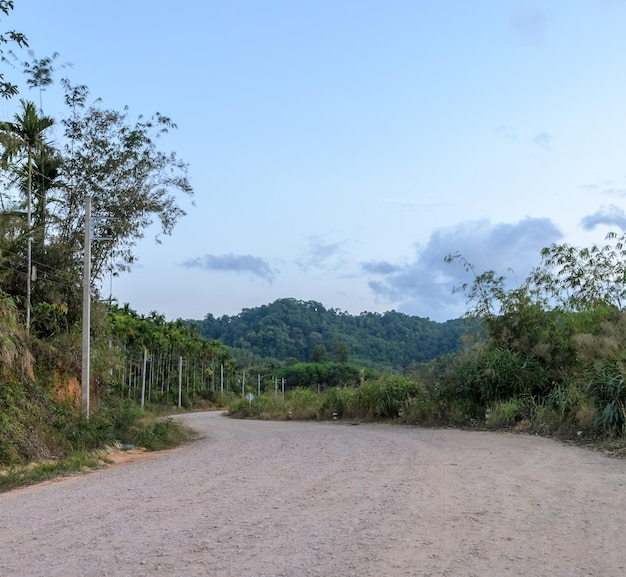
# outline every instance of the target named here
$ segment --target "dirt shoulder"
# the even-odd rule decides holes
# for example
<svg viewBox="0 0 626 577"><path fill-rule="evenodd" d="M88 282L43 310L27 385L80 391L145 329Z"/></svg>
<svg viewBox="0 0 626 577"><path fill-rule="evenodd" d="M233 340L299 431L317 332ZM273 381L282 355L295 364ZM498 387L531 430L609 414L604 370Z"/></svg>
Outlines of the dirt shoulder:
<svg viewBox="0 0 626 577"><path fill-rule="evenodd" d="M622 577L626 572L622 530L626 525L626 462L581 448L527 435L428 429L391 425L239 421L226 418L215 412L177 416L204 437L187 446L163 454L127 452L112 457L116 465L57 483L0 495L0 576L126 576L159 575L263 577L336 576L453 576L500 577L509 575Z"/></svg>

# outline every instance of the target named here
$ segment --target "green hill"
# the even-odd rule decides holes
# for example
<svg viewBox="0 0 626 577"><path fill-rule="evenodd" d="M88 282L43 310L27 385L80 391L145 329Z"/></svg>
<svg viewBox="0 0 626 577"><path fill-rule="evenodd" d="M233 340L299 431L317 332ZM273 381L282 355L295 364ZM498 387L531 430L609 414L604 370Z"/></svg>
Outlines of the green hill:
<svg viewBox="0 0 626 577"><path fill-rule="evenodd" d="M359 315L352 315L336 309L327 309L319 302L285 298L263 306L244 310L236 316L223 316L216 318L209 313L203 321L194 321L202 335L208 339L217 339L228 346L247 350L259 356L283 361L291 357L301 362L331 360L346 361L376 368L401 368L428 361L438 356L458 350L461 345L460 338L466 328L463 321L458 319L440 323L427 319L391 311L383 313L364 312Z"/></svg>

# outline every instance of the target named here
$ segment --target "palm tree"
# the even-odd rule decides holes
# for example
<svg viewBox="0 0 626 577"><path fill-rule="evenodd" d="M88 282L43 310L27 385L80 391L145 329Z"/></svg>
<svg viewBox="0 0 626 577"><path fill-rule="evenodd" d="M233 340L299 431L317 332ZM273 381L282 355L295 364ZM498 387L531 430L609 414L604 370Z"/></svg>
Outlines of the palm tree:
<svg viewBox="0 0 626 577"><path fill-rule="evenodd" d="M1 138L4 149L2 161L5 165L21 152L26 152L26 185L27 207L27 221L26 225L28 236L27 253L26 322L26 330L30 328L31 305L32 255L32 239L31 235L32 221L32 197L33 163L36 153L50 147L43 138L44 131L54 124L54 120L50 117L39 115L34 103L21 100L22 109L20 113L15 113L14 122L0 122L0 128Z"/></svg>
<svg viewBox="0 0 626 577"><path fill-rule="evenodd" d="M36 231L36 243L42 251L46 238L46 229L49 223L49 217L48 204L56 199L49 197L49 192L59 186L59 176L62 163L62 157L58 154L50 154L45 150L41 150L37 159L33 161L32 174L32 186L31 195L33 203L33 226ZM26 179L24 187L28 188L28 182ZM28 194L27 190L24 191Z"/></svg>

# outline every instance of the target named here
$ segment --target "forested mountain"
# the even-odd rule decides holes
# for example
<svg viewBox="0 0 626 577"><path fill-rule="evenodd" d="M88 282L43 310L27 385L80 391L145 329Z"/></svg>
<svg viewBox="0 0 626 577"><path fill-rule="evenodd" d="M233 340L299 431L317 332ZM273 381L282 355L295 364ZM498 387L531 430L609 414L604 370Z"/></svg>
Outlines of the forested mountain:
<svg viewBox="0 0 626 577"><path fill-rule="evenodd" d="M236 316L223 316L216 318L210 313L201 321L193 321L203 336L208 339L217 339L226 345L247 350L259 355L283 361L289 358L294 358L301 362L311 361L322 362L327 360L344 361L379 368L399 368L427 361L436 357L456 350L461 346L460 338L466 327L460 319L439 323L431 320L395 312L376 313L366 312L354 316L336 309L327 309L319 302L285 298L263 306L244 310Z"/></svg>

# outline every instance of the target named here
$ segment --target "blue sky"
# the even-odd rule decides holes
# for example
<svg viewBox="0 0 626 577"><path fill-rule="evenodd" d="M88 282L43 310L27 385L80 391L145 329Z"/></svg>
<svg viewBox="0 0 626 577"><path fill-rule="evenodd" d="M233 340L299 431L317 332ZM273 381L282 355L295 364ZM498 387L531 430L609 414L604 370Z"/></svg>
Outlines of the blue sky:
<svg viewBox="0 0 626 577"><path fill-rule="evenodd" d="M229 315L288 296L351 312L395 310L443 321L466 311L465 298L451 289L468 278L460 265L443 263L445 255L458 251L480 271L491 270L521 279L539 262L541 248L557 241L583 246L603 242L606 232L626 229L626 0L441 0L437 2L386 0L251 0L211 1L111 0L105 3L79 0L16 0L14 12L1 24L25 32L38 59L59 52L59 61L73 64L58 74L84 85L109 108L129 106L131 115L162 113L172 117L179 129L160 141L163 150L173 150L189 164L196 205L181 197L180 203L189 213L159 246L151 230L137 247L139 261L130 274L112 280L112 296L142 313L158 310L170 319ZM59 116L58 96L52 86L41 96L45 114ZM11 103L3 103L0 116L12 117Z"/></svg>

